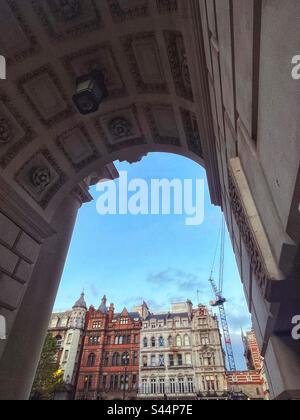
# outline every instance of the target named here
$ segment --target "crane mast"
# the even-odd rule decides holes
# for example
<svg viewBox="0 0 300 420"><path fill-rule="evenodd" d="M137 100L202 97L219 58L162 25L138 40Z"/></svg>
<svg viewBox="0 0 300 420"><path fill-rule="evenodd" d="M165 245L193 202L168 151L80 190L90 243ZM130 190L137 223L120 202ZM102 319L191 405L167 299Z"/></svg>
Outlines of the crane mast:
<svg viewBox="0 0 300 420"><path fill-rule="evenodd" d="M223 291L224 265L225 241L225 223L223 220L221 230L221 249L220 256L219 285L219 289L213 279L213 269L209 281L211 284L213 291L215 295L215 301L211 302L211 306L219 308L221 322L228 361L230 371L236 371L236 367L230 334L224 304L226 303L226 299L223 296Z"/></svg>
<svg viewBox="0 0 300 420"><path fill-rule="evenodd" d="M236 367L234 357L232 345L229 328L228 325L224 303L226 303L226 299L221 296L213 279L211 277L209 280L211 284L216 297L216 301L211 303L211 305L215 307L219 307L220 316L226 350L228 361L230 371L236 371Z"/></svg>

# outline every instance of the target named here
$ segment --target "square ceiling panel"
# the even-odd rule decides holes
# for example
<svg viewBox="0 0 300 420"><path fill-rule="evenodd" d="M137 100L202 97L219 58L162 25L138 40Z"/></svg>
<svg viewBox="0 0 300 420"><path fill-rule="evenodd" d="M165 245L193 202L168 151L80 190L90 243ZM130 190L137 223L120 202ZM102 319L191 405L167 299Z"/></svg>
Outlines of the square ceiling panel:
<svg viewBox="0 0 300 420"><path fill-rule="evenodd" d="M180 146L180 139L175 115L172 106L164 104L162 105L150 105L145 108L146 116L153 135L154 142L160 144L168 144L173 145Z"/></svg>
<svg viewBox="0 0 300 420"><path fill-rule="evenodd" d="M151 32L145 32L130 35L125 37L122 39L125 53L127 57L131 73L136 85L138 93L145 94L157 93L158 94L164 94L168 93L168 88L164 73L163 64L161 58L158 44L156 38L155 33Z"/></svg>
<svg viewBox="0 0 300 420"><path fill-rule="evenodd" d="M33 110L42 124L48 127L50 127L70 116L75 112L66 95L63 87L58 78L50 66L45 66L31 73L28 74L18 81L19 90Z"/></svg>
<svg viewBox="0 0 300 420"><path fill-rule="evenodd" d="M8 2L2 1L0 3L0 26L2 34L9 34L9 36L0 36L0 51L6 58L9 64L14 64L34 55L40 51L36 38L31 31L15 0L9 0Z"/></svg>
<svg viewBox="0 0 300 420"><path fill-rule="evenodd" d="M54 196L64 184L67 180L66 176L60 168L49 151L47 149L43 149L34 155L31 159L27 161L15 176L15 180L42 208L46 208L49 203Z"/></svg>
<svg viewBox="0 0 300 420"><path fill-rule="evenodd" d="M132 146L139 144L144 144L145 140L139 124L136 107L131 108L122 109L100 116L96 121L96 125L101 136L105 142L109 151L116 151L125 147Z"/></svg>
<svg viewBox="0 0 300 420"><path fill-rule="evenodd" d="M56 143L61 150L69 161L76 172L78 172L91 163L101 157L89 134L87 130L83 124L74 127L72 127L57 138Z"/></svg>
<svg viewBox="0 0 300 420"><path fill-rule="evenodd" d="M94 0L67 0L63 1L59 0L31 0L34 7L42 23L50 38L57 41L79 36L83 33L100 29L102 26L102 21Z"/></svg>

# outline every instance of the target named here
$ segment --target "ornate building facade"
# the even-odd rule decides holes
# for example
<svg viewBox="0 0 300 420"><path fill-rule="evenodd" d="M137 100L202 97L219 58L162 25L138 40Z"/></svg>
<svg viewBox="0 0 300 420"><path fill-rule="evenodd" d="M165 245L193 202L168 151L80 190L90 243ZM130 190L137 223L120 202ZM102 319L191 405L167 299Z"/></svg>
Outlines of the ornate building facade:
<svg viewBox="0 0 300 420"><path fill-rule="evenodd" d="M57 357L63 373L64 383L68 385L60 395L60 399L71 398L74 393L76 399L99 400L114 400L155 399L159 400L216 399L269 399L269 389L264 370L263 359L260 354L254 330L242 335L248 371L226 372L225 359L218 319L206 306L200 305L194 309L191 301L173 303L169 312L151 313L146 302L129 313L126 308L120 313L115 313L114 305L107 306L107 300L104 296L98 309L91 306L88 311L83 293L71 310L61 313L54 313L51 318L48 332L57 340Z"/></svg>
<svg viewBox="0 0 300 420"><path fill-rule="evenodd" d="M205 305L200 305L193 310L192 325L192 329L193 347L196 387L199 392L200 397L216 397L221 398L226 395L227 389L225 361L225 357L223 348L218 319Z"/></svg>
<svg viewBox="0 0 300 420"><path fill-rule="evenodd" d="M233 395L238 394L243 394L245 398L253 400L268 400L270 395L269 387L265 372L263 359L260 353L259 348L254 330L250 330L246 334L242 333L242 337L245 351L244 355L248 369L247 371L228 372L227 377L229 390Z"/></svg>
<svg viewBox="0 0 300 420"><path fill-rule="evenodd" d="M143 319L141 338L139 399L193 399L212 396L222 398L227 389L224 360L221 341L217 320L203 305L194 310L191 301L173 304L170 312L151 314L145 302L141 308L137 308Z"/></svg>
<svg viewBox="0 0 300 420"><path fill-rule="evenodd" d="M108 308L106 305L107 301L104 295L101 305L97 310L93 307L89 308L87 327L85 335L76 394L76 399L101 400L128 399L132 400L137 398L139 367L139 359L140 339L141 321L139 313L133 312L129 313L126 308L120 313L115 313L113 303Z"/></svg>
<svg viewBox="0 0 300 420"><path fill-rule="evenodd" d="M73 388L76 386L79 364L85 327L87 310L84 294L82 294L79 300L76 302L71 311L67 311L62 313L56 313L52 314L48 332L56 339L57 345L57 356L59 364L63 372L63 379L65 383Z"/></svg>

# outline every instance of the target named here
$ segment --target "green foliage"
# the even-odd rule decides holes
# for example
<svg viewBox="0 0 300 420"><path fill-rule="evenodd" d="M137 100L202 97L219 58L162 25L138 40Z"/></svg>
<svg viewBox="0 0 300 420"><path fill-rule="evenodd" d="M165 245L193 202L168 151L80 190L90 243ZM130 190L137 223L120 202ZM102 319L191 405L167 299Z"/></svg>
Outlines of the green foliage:
<svg viewBox="0 0 300 420"><path fill-rule="evenodd" d="M31 395L31 399L38 400L51 400L55 391L62 383L62 377L63 373L60 371L58 362L57 361L57 348L56 339L49 334L48 334L46 338L40 360L32 390Z"/></svg>

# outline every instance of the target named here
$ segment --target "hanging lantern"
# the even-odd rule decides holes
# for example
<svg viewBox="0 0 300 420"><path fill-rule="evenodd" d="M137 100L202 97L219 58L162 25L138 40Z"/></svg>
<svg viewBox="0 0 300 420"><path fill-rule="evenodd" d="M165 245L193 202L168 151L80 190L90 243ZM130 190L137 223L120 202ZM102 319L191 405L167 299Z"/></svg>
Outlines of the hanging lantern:
<svg viewBox="0 0 300 420"><path fill-rule="evenodd" d="M99 70L94 70L87 75L78 78L76 82L77 86L76 93L73 97L73 101L75 104L79 112L83 115L87 115L96 112L103 101L108 95L108 91L105 84L103 73Z"/></svg>

